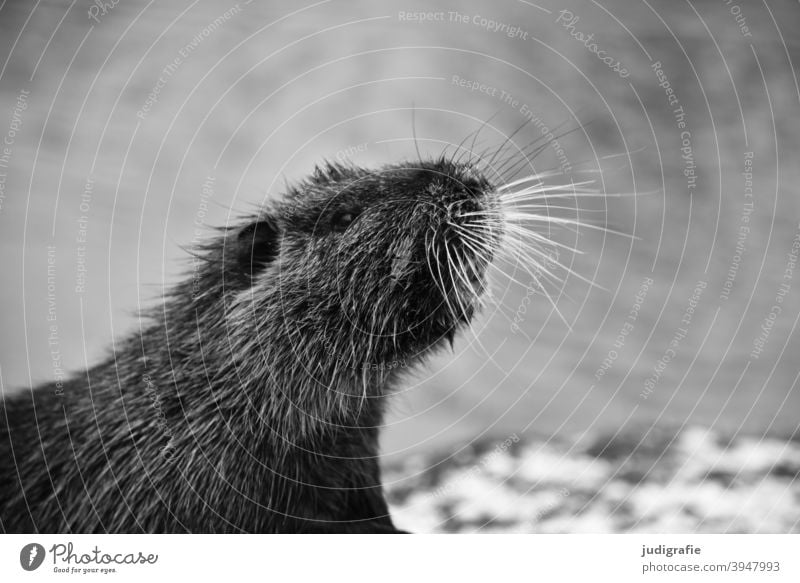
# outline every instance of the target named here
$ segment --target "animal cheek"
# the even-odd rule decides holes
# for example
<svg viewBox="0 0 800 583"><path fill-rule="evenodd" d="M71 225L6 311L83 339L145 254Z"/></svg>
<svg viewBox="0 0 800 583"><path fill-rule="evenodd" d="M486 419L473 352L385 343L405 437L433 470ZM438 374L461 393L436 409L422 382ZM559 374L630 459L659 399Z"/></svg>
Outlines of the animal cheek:
<svg viewBox="0 0 800 583"><path fill-rule="evenodd" d="M414 269L413 254L414 247L412 241L405 239L395 246L392 252L392 260L389 280L392 288L398 283L409 278L413 273Z"/></svg>
<svg viewBox="0 0 800 583"><path fill-rule="evenodd" d="M395 283L405 278L410 272L409 266L410 260L409 255L395 256L392 261L392 266L390 274L390 282Z"/></svg>

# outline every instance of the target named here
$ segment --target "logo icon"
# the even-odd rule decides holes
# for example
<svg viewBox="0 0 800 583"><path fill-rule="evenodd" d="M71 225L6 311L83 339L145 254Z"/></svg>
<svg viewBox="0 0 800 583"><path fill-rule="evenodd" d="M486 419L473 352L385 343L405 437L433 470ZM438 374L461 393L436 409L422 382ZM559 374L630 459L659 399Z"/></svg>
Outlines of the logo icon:
<svg viewBox="0 0 800 583"><path fill-rule="evenodd" d="M37 543L30 543L23 547L20 553L20 563L23 569L27 571L33 571L40 567L45 558L45 550L43 546Z"/></svg>

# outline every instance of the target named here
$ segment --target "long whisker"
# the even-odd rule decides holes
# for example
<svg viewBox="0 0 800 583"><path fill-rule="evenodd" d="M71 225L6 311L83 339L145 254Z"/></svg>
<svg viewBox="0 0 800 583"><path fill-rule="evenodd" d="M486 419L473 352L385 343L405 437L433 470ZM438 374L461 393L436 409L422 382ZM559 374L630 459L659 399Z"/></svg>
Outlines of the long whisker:
<svg viewBox="0 0 800 583"><path fill-rule="evenodd" d="M528 255L528 251L532 251L537 255L552 263L572 276L575 277L593 287L603 291L608 292L609 290L594 281L583 276L571 268L565 265L556 259L533 246L531 245L519 249L519 252L527 258L546 274L550 275L550 272L546 269L537 261ZM559 278L555 278L560 283L564 282Z"/></svg>
<svg viewBox="0 0 800 583"><path fill-rule="evenodd" d="M514 196L531 194L577 190L582 187L596 184L594 180L584 180L586 181L572 182L561 184L547 184L543 181L539 181L535 184L527 187L521 190L510 193L501 193L501 198L506 199ZM597 193L596 189L595 191L586 190L589 192Z"/></svg>
<svg viewBox="0 0 800 583"><path fill-rule="evenodd" d="M525 228L510 221L505 227L509 232L517 237L510 239L508 243L517 243L518 247L515 250L529 261L535 269L540 271L561 284L562 280L549 271L545 266L528 254L532 252L559 267L571 275L585 282L591 286L606 291L606 289L595 282L586 278L543 251L534 243L541 243L547 246L560 247L565 249L572 253L582 254L584 252L543 236L539 233ZM476 228L492 229L489 225L475 225ZM465 237L470 238L468 232ZM533 240L526 243L526 239Z"/></svg>
<svg viewBox="0 0 800 583"><path fill-rule="evenodd" d="M500 192L514 188L525 183L535 181L540 182L544 179L556 176L563 176L563 173L555 171L545 171L538 173L529 175L525 177L509 182L508 182L496 188L497 192Z"/></svg>
<svg viewBox="0 0 800 583"><path fill-rule="evenodd" d="M553 309L565 325L566 325L570 332L572 332L572 327L558 308L556 303L547 291L545 286L540 281L537 272L530 273L530 274L539 291L542 292L550 303ZM530 287L523 284L511 276L507 274L505 275L514 282L527 288ZM547 270L537 262L533 262L537 265L539 271L544 272Z"/></svg>
<svg viewBox="0 0 800 583"><path fill-rule="evenodd" d="M510 156L497 168L491 168L492 172L500 176L511 173L507 171L509 166L513 169L520 165L520 168L524 168L526 162L530 165L533 160L553 142L547 139L547 135L542 135L537 137L521 148L517 148L517 153ZM553 140L556 140L570 132L559 135L554 135ZM552 129L557 130L567 123L566 121ZM515 176L517 172L513 174Z"/></svg>
<svg viewBox="0 0 800 583"><path fill-rule="evenodd" d="M544 259L544 263L540 261L533 256L529 254L527 249L522 246L518 246L513 249L514 253L513 257L516 261L516 264L527 268L528 273L535 276L539 273L543 273L551 279L558 285L564 284L562 280L548 269L545 265L547 262L556 263L552 256L532 248L536 255L540 256ZM556 265L563 267L559 264Z"/></svg>
<svg viewBox="0 0 800 583"><path fill-rule="evenodd" d="M575 254L581 255L585 253L579 249L548 238L535 231L523 227L523 226L512 223L506 223L505 228L512 232L521 236L532 238L547 245L561 248ZM493 224L466 223L475 228L491 231L493 228Z"/></svg>
<svg viewBox="0 0 800 583"><path fill-rule="evenodd" d="M519 254L530 263L533 269L529 273L533 275L537 272L541 272L559 284L563 281L552 273L542 264L527 253L521 245L514 250L518 251L517 260L520 265L527 265L527 263L520 261ZM456 226L463 238L462 241L466 244L470 242L476 243L477 241L467 230L462 227ZM548 261L552 261L565 270L570 271L567 267L553 260L552 256L544 253L537 249L532 249ZM489 260L483 253L479 256L487 262ZM507 274L506 275L516 283L520 283L511 276Z"/></svg>
<svg viewBox="0 0 800 583"><path fill-rule="evenodd" d="M473 139L468 151L470 156L467 163L472 164L472 154L474 151L477 139L483 129L499 114L501 110L499 108L497 111L484 121L478 129L474 132ZM461 159L461 156L459 156L459 163Z"/></svg>
<svg viewBox="0 0 800 583"><path fill-rule="evenodd" d="M504 172L510 164L514 163L521 158L530 161L534 159L547 147L547 143L542 144L543 136L538 136L522 147L517 146L517 152L511 155L497 167L490 167L491 172L495 175L502 177ZM512 141L507 147L509 148L514 145Z"/></svg>
<svg viewBox="0 0 800 583"><path fill-rule="evenodd" d="M603 226L565 218L531 214L519 213L509 217L521 221L526 221L560 225L565 226L575 226L578 232L581 227L596 230L607 234L611 234L633 240L642 240L637 236Z"/></svg>
<svg viewBox="0 0 800 583"><path fill-rule="evenodd" d="M423 165L423 160L419 148L416 131L416 109L412 102L412 132L414 144L417 155L419 159L420 165Z"/></svg>
<svg viewBox="0 0 800 583"><path fill-rule="evenodd" d="M513 209L530 209L551 211L552 210L562 210L580 214L585 213L608 213L608 209L585 209L575 206L563 206L550 203L546 201L543 203L536 203L528 205L526 204L514 204L509 207Z"/></svg>
<svg viewBox="0 0 800 583"><path fill-rule="evenodd" d="M462 149L467 140L481 130L479 129L472 132L467 133L464 137L459 143L454 150L452 155L449 161L452 164L454 161L455 157ZM463 158L464 152L459 155L458 163ZM442 158L444 155L444 150L442 153Z"/></svg>
<svg viewBox="0 0 800 583"><path fill-rule="evenodd" d="M499 302L491 291L491 284L487 282L485 292L478 299L479 302L484 304L490 302L495 309L507 322L512 323L514 317L513 312L506 306ZM476 248L473 243L468 240L462 238L461 241L465 248L474 254L476 258L484 262L490 267L494 267L495 270L504 274L498 266L492 266L490 262L490 258L486 256L484 250ZM491 359L491 356L486 346L481 343L478 334L470 327L469 329L475 342L480 346L484 353ZM464 257L472 272L475 276L481 276L477 267L469 257ZM457 259L462 268L466 276L466 271L460 254L456 254ZM450 223L451 225L463 233L463 229L459 229L459 225ZM487 279L491 277L491 272L487 272Z"/></svg>
<svg viewBox="0 0 800 583"><path fill-rule="evenodd" d="M434 247L436 254L436 259L435 263L441 285L442 294L451 317L454 321L458 319L458 315L450 302L449 295L443 274L441 270L441 263L439 260L440 253L439 255L438 247ZM446 254L448 251L446 238L443 242ZM436 233L434 236L434 246L436 239Z"/></svg>
<svg viewBox="0 0 800 583"><path fill-rule="evenodd" d="M530 121L529 117L520 125L508 136L488 162L486 167L491 167L494 160L519 131L521 131Z"/></svg>
<svg viewBox="0 0 800 583"><path fill-rule="evenodd" d="M615 193L607 194L588 189L582 189L572 192L546 192L543 194L534 192L533 195L526 193L502 196L499 201L505 206L511 206L516 203L557 198L600 198L604 199L617 198L629 198L645 196L657 193L657 191L652 191L629 193Z"/></svg>
<svg viewBox="0 0 800 583"><path fill-rule="evenodd" d="M532 152L528 156L524 156L516 165L512 166L510 170L505 171L508 176L509 174L509 179L513 179L520 172L525 168L526 164L530 165L530 159L531 157L535 158L545 149L554 142L569 135L574 132L584 129L588 124L579 124L576 127L558 134L551 132L549 133L553 134L553 138ZM556 131L565 125L566 121L552 129Z"/></svg>

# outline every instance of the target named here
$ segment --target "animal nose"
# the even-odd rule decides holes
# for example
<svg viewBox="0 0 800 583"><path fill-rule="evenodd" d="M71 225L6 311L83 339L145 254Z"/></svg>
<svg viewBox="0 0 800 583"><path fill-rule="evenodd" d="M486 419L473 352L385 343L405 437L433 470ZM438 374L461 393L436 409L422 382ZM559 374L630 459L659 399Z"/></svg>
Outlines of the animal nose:
<svg viewBox="0 0 800 583"><path fill-rule="evenodd" d="M470 198L466 198L451 203L448 208L448 215L450 219L457 219L464 218L475 215L484 211L484 206L478 200Z"/></svg>

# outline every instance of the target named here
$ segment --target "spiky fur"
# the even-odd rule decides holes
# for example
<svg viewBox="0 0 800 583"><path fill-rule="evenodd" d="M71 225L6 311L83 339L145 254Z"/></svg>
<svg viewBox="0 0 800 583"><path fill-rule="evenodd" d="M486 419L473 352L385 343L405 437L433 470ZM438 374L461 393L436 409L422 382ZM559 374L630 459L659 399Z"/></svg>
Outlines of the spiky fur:
<svg viewBox="0 0 800 583"><path fill-rule="evenodd" d="M150 311L141 331L116 344L114 354L65 383L60 397L51 383L6 399L0 410L0 525L5 532L395 532L382 492L378 462L378 435L386 396L407 368L419 362L472 316L489 256L472 254L448 225L458 220L459 208L496 210L488 182L468 167L442 160L392 165L374 172L351 166L328 164L288 192L282 201L228 229L196 251L196 272L175 286L158 307ZM268 221L276 234L257 261L243 266L241 259L248 227ZM471 270L469 279L443 268L454 256ZM344 232L335 228L337 217L358 214Z"/></svg>

